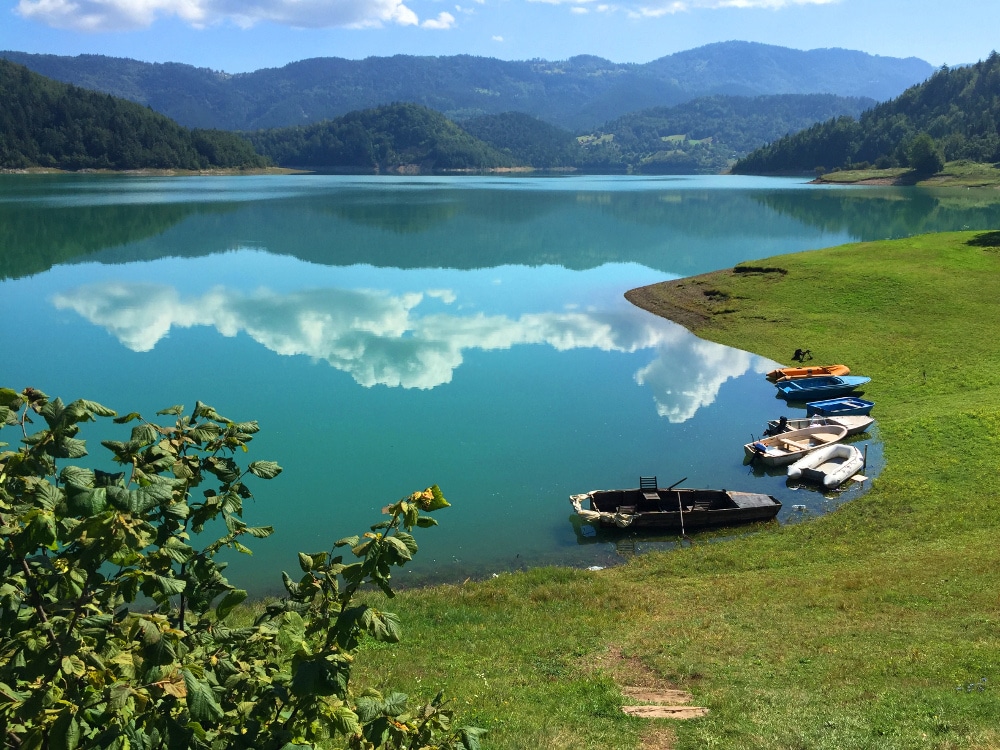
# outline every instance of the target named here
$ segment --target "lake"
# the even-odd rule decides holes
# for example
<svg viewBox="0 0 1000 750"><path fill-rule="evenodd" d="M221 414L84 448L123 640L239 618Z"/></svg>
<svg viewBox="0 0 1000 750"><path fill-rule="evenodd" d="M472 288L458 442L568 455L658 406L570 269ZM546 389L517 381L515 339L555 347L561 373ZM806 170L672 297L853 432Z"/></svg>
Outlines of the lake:
<svg viewBox="0 0 1000 750"><path fill-rule="evenodd" d="M396 577L402 583L475 578L536 565L609 565L634 552L673 544L675 540L606 536L573 522L568 495L593 489L637 486L639 475L657 475L662 486L721 487L775 494L785 505L778 519L785 524L827 512L865 489L857 486L835 497L788 487L783 476L755 472L743 463L742 444L759 435L767 419L805 414L780 402L762 374L776 364L750 353L699 340L682 328L631 306L622 296L629 288L734 265L741 261L862 240L1000 225L1000 197L993 191L815 186L796 179L729 177L397 177L295 176L187 177L0 175L0 308L1 386L33 386L67 401L83 397L150 417L160 408L202 400L236 421L255 419L262 425L248 458L276 460L285 470L275 481L257 483L245 520L275 526L277 533L231 563L230 580L261 594L279 587L279 570L297 571L295 552L327 550L334 539L368 530L384 505L435 482L454 506L435 515L441 526L417 532L420 554ZM99 438L127 439L127 428L84 427L92 454L104 460ZM877 429L866 440L869 476L877 476L883 460ZM822 361L822 342L802 341L816 356Z"/></svg>

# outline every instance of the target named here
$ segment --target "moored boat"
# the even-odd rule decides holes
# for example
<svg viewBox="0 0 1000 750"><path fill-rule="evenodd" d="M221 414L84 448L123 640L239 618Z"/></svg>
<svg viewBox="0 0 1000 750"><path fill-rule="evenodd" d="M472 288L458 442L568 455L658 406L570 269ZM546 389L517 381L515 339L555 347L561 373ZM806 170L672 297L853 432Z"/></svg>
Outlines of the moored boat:
<svg viewBox="0 0 1000 750"><path fill-rule="evenodd" d="M781 508L781 502L769 495L720 489L664 488L647 486L632 489L598 490L569 496L576 513L583 521L608 527L672 530L684 531L708 527L736 525L769 520L775 517Z"/></svg>
<svg viewBox="0 0 1000 750"><path fill-rule="evenodd" d="M848 429L841 425L828 424L811 426L760 439L744 445L745 454L751 459L759 461L766 466L782 466L793 462L808 452L828 444L838 442L845 437Z"/></svg>
<svg viewBox="0 0 1000 750"><path fill-rule="evenodd" d="M765 377L771 382L782 382L793 379L824 376L844 376L850 374L850 368L842 364L834 364L832 365L821 365L777 368L766 373Z"/></svg>
<svg viewBox="0 0 1000 750"><path fill-rule="evenodd" d="M777 420L769 420L764 435L771 436L806 427L820 425L841 425L847 429L846 436L853 436L867 431L875 422L874 418L864 415L838 415L831 416L821 416L817 415L812 417L788 419L783 417Z"/></svg>
<svg viewBox="0 0 1000 750"><path fill-rule="evenodd" d="M838 398L834 398L806 403L807 415L835 416L846 415L869 415L875 403L855 396L844 396Z"/></svg>
<svg viewBox="0 0 1000 750"><path fill-rule="evenodd" d="M852 391L870 381L871 377L847 375L849 376L830 376L794 379L777 384L778 395L790 401L811 401L828 397L847 395Z"/></svg>
<svg viewBox="0 0 1000 750"><path fill-rule="evenodd" d="M827 488L834 488L856 474L864 465L864 458L860 450L854 446L838 443L819 448L794 462L788 468L788 479L797 479L818 483Z"/></svg>

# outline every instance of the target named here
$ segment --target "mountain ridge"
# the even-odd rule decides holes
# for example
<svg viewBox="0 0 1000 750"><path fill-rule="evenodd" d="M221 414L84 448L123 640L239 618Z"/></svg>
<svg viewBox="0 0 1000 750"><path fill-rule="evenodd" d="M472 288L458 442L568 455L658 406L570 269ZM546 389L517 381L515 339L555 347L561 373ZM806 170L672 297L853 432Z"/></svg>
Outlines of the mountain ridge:
<svg viewBox="0 0 1000 750"><path fill-rule="evenodd" d="M935 68L918 58L890 58L837 48L804 51L758 43L730 41L716 43L661 57L648 63L616 63L591 55L578 55L563 61L509 61L471 55L368 57L358 61L334 57L308 58L279 67L234 74L174 62L154 63L98 55L62 56L0 51L0 55L53 79L123 97L147 105L188 127L250 130L310 124L358 110L399 102L422 104L458 122L481 115L518 111L573 131L585 131L629 112L659 106L671 106L700 97L719 94L749 96L785 93L826 93L886 100L929 77Z"/></svg>

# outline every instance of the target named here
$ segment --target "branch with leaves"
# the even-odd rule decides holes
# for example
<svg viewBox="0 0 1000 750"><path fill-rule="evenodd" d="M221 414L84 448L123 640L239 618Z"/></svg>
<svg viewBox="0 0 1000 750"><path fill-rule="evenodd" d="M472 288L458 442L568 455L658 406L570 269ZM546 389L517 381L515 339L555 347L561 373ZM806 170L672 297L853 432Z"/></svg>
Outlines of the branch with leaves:
<svg viewBox="0 0 1000 750"><path fill-rule="evenodd" d="M302 575L297 581L283 573L287 597L270 605L250 627L230 627L226 621L248 594L229 582L217 554L225 548L249 554L245 541L270 536L271 526L250 526L243 521L243 502L253 496L250 484L278 476L282 468L272 461L252 461L243 468L235 460L259 430L257 422L234 422L199 401L189 414L179 405L157 413L173 420L160 425L133 412L122 416L94 401L78 400L67 405L37 390L0 388L0 427L19 428L19 448L0 443L0 723L7 748L142 748L146 750L189 748L276 750L297 747L478 749L483 729L452 726L453 715L442 695L415 709L404 694L359 690L351 683L353 656L364 637L395 643L401 638L399 618L359 600L362 588L373 585L392 598L391 569L408 563L417 551L412 529L436 525L428 513L449 506L436 485L384 508L387 517L364 534L336 541L330 551L298 554ZM118 469L108 472L68 463L88 455L79 427L100 417L133 425L128 441L103 441ZM226 532L202 546L196 540L221 518Z"/></svg>

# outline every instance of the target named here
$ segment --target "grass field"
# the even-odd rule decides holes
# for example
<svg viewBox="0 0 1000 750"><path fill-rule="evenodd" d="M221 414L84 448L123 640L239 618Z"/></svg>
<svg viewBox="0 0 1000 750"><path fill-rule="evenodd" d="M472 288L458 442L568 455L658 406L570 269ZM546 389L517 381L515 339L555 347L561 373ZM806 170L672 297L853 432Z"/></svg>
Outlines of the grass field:
<svg viewBox="0 0 1000 750"><path fill-rule="evenodd" d="M822 517L718 543L697 542L672 552L643 555L620 567L599 571L543 569L460 585L405 592L385 607L402 615L404 643L362 651L357 672L374 683L428 696L443 687L456 700L463 722L488 728L487 748L900 748L1000 748L1000 510L996 500L1000 486L1000 247L968 244L978 233L965 232L859 244L753 262L754 272L724 271L632 291L628 297L641 306L684 323L698 335L787 363L796 347L810 347L817 362L843 362L873 379L865 394L875 401L887 467L867 494ZM688 689L709 715L687 721L637 719L620 713L626 685Z"/></svg>

